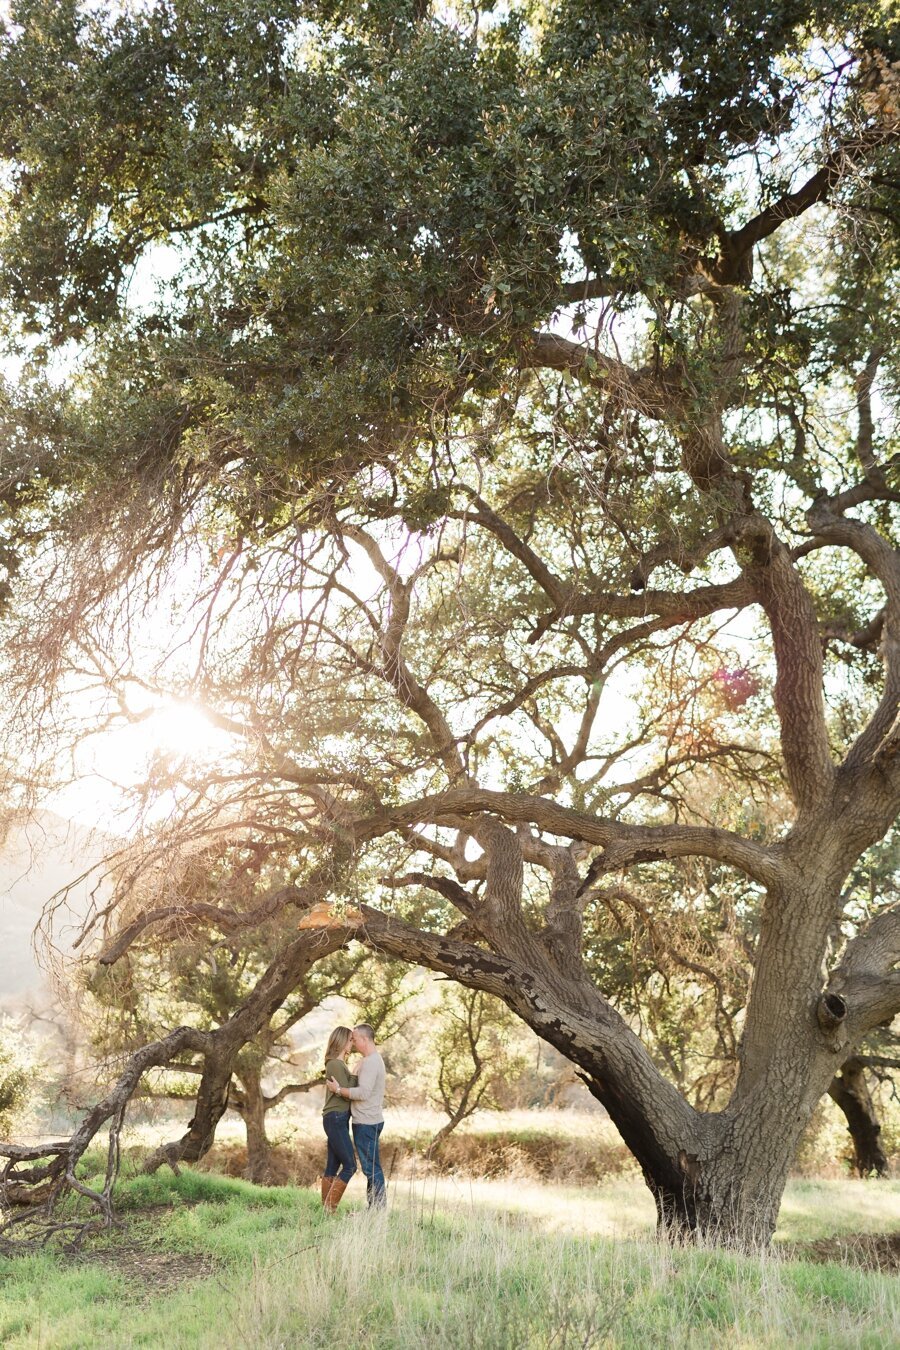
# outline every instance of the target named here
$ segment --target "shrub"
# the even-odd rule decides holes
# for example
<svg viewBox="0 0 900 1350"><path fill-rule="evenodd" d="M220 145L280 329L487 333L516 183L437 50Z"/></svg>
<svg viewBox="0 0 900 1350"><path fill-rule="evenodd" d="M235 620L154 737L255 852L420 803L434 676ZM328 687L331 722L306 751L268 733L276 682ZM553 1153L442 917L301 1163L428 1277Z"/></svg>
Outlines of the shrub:
<svg viewBox="0 0 900 1350"><path fill-rule="evenodd" d="M33 1051L24 1038L21 1029L9 1019L4 1019L0 1024L0 1136L5 1136L12 1132L30 1101L38 1070Z"/></svg>

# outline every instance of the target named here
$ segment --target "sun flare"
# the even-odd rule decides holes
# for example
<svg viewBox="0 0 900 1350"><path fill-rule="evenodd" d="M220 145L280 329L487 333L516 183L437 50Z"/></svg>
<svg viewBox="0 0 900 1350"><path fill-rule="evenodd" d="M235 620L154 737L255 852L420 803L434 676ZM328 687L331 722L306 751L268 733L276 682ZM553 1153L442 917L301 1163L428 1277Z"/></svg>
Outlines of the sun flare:
<svg viewBox="0 0 900 1350"><path fill-rule="evenodd" d="M141 776L151 760L162 757L198 763L213 761L223 755L232 739L216 722L210 711L197 701L150 694L139 685L127 689L126 706L130 722L105 736L102 757L119 782Z"/></svg>
<svg viewBox="0 0 900 1350"><path fill-rule="evenodd" d="M166 703L154 710L142 725L143 735L149 754L161 753L191 760L203 760L213 758L221 751L227 739L224 733L214 724L206 710L192 702Z"/></svg>

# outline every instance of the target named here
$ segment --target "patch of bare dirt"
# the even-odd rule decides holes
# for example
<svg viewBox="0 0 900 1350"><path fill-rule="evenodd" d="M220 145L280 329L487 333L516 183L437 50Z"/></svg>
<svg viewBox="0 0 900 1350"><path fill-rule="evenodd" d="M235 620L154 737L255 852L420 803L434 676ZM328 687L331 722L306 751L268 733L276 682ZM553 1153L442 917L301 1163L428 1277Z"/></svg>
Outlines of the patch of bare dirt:
<svg viewBox="0 0 900 1350"><path fill-rule="evenodd" d="M883 1234L852 1234L793 1245L790 1254L796 1258L820 1262L839 1263L892 1274L900 1274L900 1231Z"/></svg>
<svg viewBox="0 0 900 1350"><path fill-rule="evenodd" d="M151 1298L163 1293L175 1292L181 1285L212 1277L220 1269L219 1264L207 1255L176 1252L162 1249L154 1241L129 1236L126 1231L120 1239L107 1245L86 1245L72 1259L79 1264L102 1266L113 1271L140 1288L142 1298Z"/></svg>

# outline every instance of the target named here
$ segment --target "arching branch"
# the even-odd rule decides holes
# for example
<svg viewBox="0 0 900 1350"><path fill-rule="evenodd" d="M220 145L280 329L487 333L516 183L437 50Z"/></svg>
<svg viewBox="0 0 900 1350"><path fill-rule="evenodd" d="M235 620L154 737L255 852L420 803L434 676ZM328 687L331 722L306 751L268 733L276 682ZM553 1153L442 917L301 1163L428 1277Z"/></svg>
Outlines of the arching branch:
<svg viewBox="0 0 900 1350"><path fill-rule="evenodd" d="M668 385L665 380L648 369L637 370L586 345L574 342L555 333L535 332L520 358L520 364L525 369L547 368L567 371L580 380L600 388L621 404L652 419L662 419L671 416L683 394L677 384Z"/></svg>
<svg viewBox="0 0 900 1350"><path fill-rule="evenodd" d="M494 814L510 823L532 823L546 833L595 845L606 850L605 871L663 858L698 855L723 861L765 885L777 884L783 872L778 852L724 829L695 825L630 825L563 806L548 798L476 788L459 788L393 808L389 813L357 822L357 839L373 839L396 827L425 822L438 824L450 818L471 818L483 813Z"/></svg>

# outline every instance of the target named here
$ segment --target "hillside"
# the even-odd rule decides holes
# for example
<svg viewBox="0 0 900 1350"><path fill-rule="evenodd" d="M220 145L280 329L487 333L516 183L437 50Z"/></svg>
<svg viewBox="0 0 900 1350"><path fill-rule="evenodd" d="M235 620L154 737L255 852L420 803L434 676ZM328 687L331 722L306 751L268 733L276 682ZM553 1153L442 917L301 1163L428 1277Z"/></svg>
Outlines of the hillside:
<svg viewBox="0 0 900 1350"><path fill-rule="evenodd" d="M47 993L48 981L43 959L36 954L34 936L45 905L54 894L87 871L110 848L111 837L87 829L52 812L42 812L26 825L11 832L0 852L0 1009L11 1011ZM66 908L60 912L54 935L56 947L62 953L68 952L77 933L78 922L87 910L89 883L82 881L72 889Z"/></svg>

